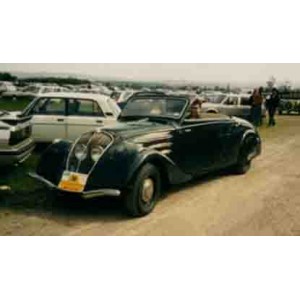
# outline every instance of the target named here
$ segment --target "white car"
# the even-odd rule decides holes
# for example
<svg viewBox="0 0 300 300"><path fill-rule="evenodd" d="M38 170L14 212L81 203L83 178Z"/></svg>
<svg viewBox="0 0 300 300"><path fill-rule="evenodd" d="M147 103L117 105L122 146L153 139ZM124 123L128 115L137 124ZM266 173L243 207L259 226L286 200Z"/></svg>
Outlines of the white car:
<svg viewBox="0 0 300 300"><path fill-rule="evenodd" d="M30 117L26 117L15 114L5 111L0 111L0 166L8 166L25 161L29 157L32 152L34 148L34 143L31 137L31 132Z"/></svg>
<svg viewBox="0 0 300 300"><path fill-rule="evenodd" d="M30 85L20 90L12 90L5 92L2 94L3 98L27 98L32 99L39 96L47 93L60 92L67 92L68 90L67 88L56 85L42 85L38 84L36 85Z"/></svg>
<svg viewBox="0 0 300 300"><path fill-rule="evenodd" d="M120 109L116 103L110 98L106 96L93 94L69 93L52 93L42 95L32 101L24 111L23 115L28 116L32 116L32 136L37 143L50 143L57 139L62 139L75 140L82 134L96 127L100 127L114 124L120 113Z"/></svg>
<svg viewBox="0 0 300 300"><path fill-rule="evenodd" d="M202 104L202 111L208 113L217 113L244 118L249 120L251 116L250 94L216 94L205 99L208 101ZM263 111L262 113L264 117L266 112L264 105L262 106Z"/></svg>
<svg viewBox="0 0 300 300"><path fill-rule="evenodd" d="M9 82L0 82L0 96L4 93L10 92L14 92L18 90L17 89L13 83Z"/></svg>

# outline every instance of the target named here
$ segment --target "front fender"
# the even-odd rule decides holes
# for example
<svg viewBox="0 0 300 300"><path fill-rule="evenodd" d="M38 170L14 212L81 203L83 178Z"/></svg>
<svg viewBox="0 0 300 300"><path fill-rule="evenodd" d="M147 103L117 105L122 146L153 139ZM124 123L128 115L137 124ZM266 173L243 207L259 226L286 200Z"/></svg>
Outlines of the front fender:
<svg viewBox="0 0 300 300"><path fill-rule="evenodd" d="M58 184L65 169L67 157L73 142L67 141L59 141L59 142L51 144L42 154L38 164L37 170L37 174L39 175L56 185Z"/></svg>
<svg viewBox="0 0 300 300"><path fill-rule="evenodd" d="M118 145L114 145L100 160L89 177L86 189L89 190L102 188L123 189L129 186L140 168L147 163L152 163L158 167L162 175L172 183L177 181L173 179L178 173L177 177L182 181L186 181L185 174L183 174L179 171L174 163L166 156L158 152L159 151L145 149L140 145L128 143L121 143Z"/></svg>

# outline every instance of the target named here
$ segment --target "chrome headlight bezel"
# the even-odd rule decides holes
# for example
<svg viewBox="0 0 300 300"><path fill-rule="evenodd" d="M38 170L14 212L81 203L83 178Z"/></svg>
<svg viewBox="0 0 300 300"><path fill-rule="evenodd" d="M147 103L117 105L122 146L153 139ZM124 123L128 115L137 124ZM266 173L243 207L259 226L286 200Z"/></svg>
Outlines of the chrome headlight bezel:
<svg viewBox="0 0 300 300"><path fill-rule="evenodd" d="M93 161L96 162L100 159L103 154L105 150L104 149L101 145L94 145L92 146L91 147L90 152L90 156Z"/></svg>
<svg viewBox="0 0 300 300"><path fill-rule="evenodd" d="M78 161L82 161L86 159L87 157L87 146L86 146L82 144L77 144L74 149L74 154L76 158Z"/></svg>

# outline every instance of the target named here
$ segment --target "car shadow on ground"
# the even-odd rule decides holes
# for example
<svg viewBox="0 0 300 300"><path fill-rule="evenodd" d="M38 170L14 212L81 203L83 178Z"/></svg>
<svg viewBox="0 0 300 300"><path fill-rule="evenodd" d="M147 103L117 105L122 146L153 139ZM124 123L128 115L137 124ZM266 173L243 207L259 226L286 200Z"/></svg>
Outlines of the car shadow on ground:
<svg viewBox="0 0 300 300"><path fill-rule="evenodd" d="M101 221L110 222L120 222L133 219L126 215L123 209L122 200L118 198L99 198L84 200L74 196L62 197L56 197L45 188L33 181L32 184L36 185L35 189L29 192L12 191L0 193L0 210L4 210L20 214L45 218L52 221L66 225L72 225ZM227 170L222 170L195 179L187 183L168 187L164 190L160 201L167 201L167 198L173 194L196 186L200 186L207 183L230 174Z"/></svg>
<svg viewBox="0 0 300 300"><path fill-rule="evenodd" d="M224 170L219 170L200 176L195 178L188 182L176 185L173 185L168 187L163 191L161 199L162 201L170 196L186 189L192 188L197 186L197 187L227 176L237 176L229 169L222 169Z"/></svg>
<svg viewBox="0 0 300 300"><path fill-rule="evenodd" d="M53 219L57 222L59 222L61 218L63 222L70 220L75 221L73 222L86 220L90 222L93 219L110 219L111 221L126 219L127 217L122 210L121 200L113 198L99 198L84 200L74 196L62 197L57 198L44 188L40 187L34 191L27 193L13 192L15 191L3 192L0 196L0 210L7 210L22 214L34 215Z"/></svg>

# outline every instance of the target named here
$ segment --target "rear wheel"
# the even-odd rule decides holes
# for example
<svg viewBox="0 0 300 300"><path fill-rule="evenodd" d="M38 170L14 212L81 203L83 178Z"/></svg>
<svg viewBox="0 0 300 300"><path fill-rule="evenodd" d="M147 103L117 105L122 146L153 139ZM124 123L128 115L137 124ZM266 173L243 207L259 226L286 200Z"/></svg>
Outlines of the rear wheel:
<svg viewBox="0 0 300 300"><path fill-rule="evenodd" d="M241 148L237 163L234 167L234 173L242 175L242 174L246 174L250 169L251 167L252 157L251 156L255 149L253 148L257 146L256 145L252 143L252 138L250 137L244 141L244 143Z"/></svg>
<svg viewBox="0 0 300 300"><path fill-rule="evenodd" d="M251 166L251 160L246 159L248 158L244 158L240 160L234 167L234 172L237 174L241 175L245 174L250 170Z"/></svg>
<svg viewBox="0 0 300 300"><path fill-rule="evenodd" d="M140 169L138 173L133 180L131 189L125 193L124 202L125 209L127 213L131 216L136 217L141 217L147 215L152 212L160 196L161 182L160 174L158 170L154 165L150 164L146 164Z"/></svg>

